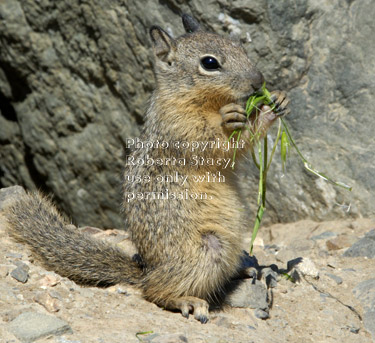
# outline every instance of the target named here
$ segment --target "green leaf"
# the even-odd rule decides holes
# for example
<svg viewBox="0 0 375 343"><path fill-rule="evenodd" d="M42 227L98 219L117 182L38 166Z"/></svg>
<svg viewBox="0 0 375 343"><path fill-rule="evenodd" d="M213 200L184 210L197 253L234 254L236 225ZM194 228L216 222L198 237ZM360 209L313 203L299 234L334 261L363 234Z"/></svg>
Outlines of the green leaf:
<svg viewBox="0 0 375 343"><path fill-rule="evenodd" d="M283 130L281 137L281 154L282 168L283 172L285 171L285 167L287 155L289 150L290 143L286 132Z"/></svg>
<svg viewBox="0 0 375 343"><path fill-rule="evenodd" d="M271 95L269 91L266 89L266 85L264 81L262 88L262 92L264 95L268 103L272 101L271 99Z"/></svg>

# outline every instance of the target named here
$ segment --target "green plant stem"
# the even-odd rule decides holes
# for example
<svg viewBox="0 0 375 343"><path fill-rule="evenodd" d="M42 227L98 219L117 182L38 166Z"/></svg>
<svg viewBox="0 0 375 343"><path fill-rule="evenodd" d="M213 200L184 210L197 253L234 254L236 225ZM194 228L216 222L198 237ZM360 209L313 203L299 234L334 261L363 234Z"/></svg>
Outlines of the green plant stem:
<svg viewBox="0 0 375 343"><path fill-rule="evenodd" d="M253 161L257 168L260 169L260 167L258 161L257 162L255 154L254 149L252 144L251 147L251 153Z"/></svg>
<svg viewBox="0 0 375 343"><path fill-rule="evenodd" d="M312 166L306 159L302 154L298 148L294 140L291 135L288 127L283 119L284 118L280 118L282 122L284 128L290 141L295 149L302 160L306 169L315 175L320 177L325 180L335 185L343 188L350 191L353 189L349 186L344 184L345 183L335 181L330 178L324 174L318 171L314 168Z"/></svg>
<svg viewBox="0 0 375 343"><path fill-rule="evenodd" d="M279 123L277 135L271 152L270 159L267 166L267 174L269 169L269 168L273 159L273 157L275 153L277 146L278 142L279 142L282 130L281 120L278 120Z"/></svg>
<svg viewBox="0 0 375 343"><path fill-rule="evenodd" d="M266 183L267 175L268 151L268 143L267 134L264 138L263 151L263 165L264 163L262 174L263 172L262 179L262 204L265 209L266 195Z"/></svg>
<svg viewBox="0 0 375 343"><path fill-rule="evenodd" d="M250 250L250 255L252 255L253 251L253 244L257 235L264 212L264 208L262 204L258 207L258 208L255 222L251 239Z"/></svg>

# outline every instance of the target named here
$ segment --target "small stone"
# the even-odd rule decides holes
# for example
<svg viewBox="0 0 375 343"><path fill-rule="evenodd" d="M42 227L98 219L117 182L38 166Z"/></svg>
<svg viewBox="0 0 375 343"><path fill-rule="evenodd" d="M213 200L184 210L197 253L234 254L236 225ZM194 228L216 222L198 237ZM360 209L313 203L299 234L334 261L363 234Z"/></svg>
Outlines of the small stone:
<svg viewBox="0 0 375 343"><path fill-rule="evenodd" d="M60 293L61 292L59 292L55 290L50 290L48 293L51 297L57 299L61 301L63 301L64 298L63 297Z"/></svg>
<svg viewBox="0 0 375 343"><path fill-rule="evenodd" d="M355 243L347 250L345 252L342 256L349 257L361 257L374 258L375 256L375 229L373 229L367 233L364 237Z"/></svg>
<svg viewBox="0 0 375 343"><path fill-rule="evenodd" d="M30 267L25 263L21 261L15 261L14 263L16 266L21 268L28 272L30 269Z"/></svg>
<svg viewBox="0 0 375 343"><path fill-rule="evenodd" d="M322 240L334 237L338 236L337 235L336 233L330 231L326 231L318 235L316 235L310 238L313 240Z"/></svg>
<svg viewBox="0 0 375 343"><path fill-rule="evenodd" d="M330 251L337 250L349 247L352 243L352 239L350 238L346 235L339 235L338 237L331 239L326 242L327 249Z"/></svg>
<svg viewBox="0 0 375 343"><path fill-rule="evenodd" d="M268 312L258 308L258 309L255 310L254 313L257 318L262 319L264 320L269 318L269 314Z"/></svg>
<svg viewBox="0 0 375 343"><path fill-rule="evenodd" d="M0 210L4 210L7 207L11 205L21 196L26 194L25 190L20 186L11 186L13 187L9 187L0 189Z"/></svg>
<svg viewBox="0 0 375 343"><path fill-rule="evenodd" d="M10 275L15 279L20 282L25 283L27 282L29 275L28 276L28 271L24 268L21 266L19 266L13 270Z"/></svg>
<svg viewBox="0 0 375 343"><path fill-rule="evenodd" d="M6 258L15 259L22 259L23 255L19 253L9 252L5 255Z"/></svg>
<svg viewBox="0 0 375 343"><path fill-rule="evenodd" d="M328 273L324 274L333 280L339 285L342 284L343 280L341 277L335 275L330 273Z"/></svg>
<svg viewBox="0 0 375 343"><path fill-rule="evenodd" d="M60 283L61 282L61 278L59 276L51 274L48 274L45 276L40 280L39 281L40 287L44 289L48 287L53 287Z"/></svg>
<svg viewBox="0 0 375 343"><path fill-rule="evenodd" d="M35 295L34 300L34 301L38 303L44 307L48 312L58 312L61 308L56 299L52 298L50 294L46 292L39 292Z"/></svg>
<svg viewBox="0 0 375 343"><path fill-rule="evenodd" d="M287 269L290 274L296 282L297 282L301 280L301 276L306 276L311 277L315 279L319 279L319 271L316 267L314 263L308 258L304 258L301 257L288 261L287 265Z"/></svg>
<svg viewBox="0 0 375 343"><path fill-rule="evenodd" d="M128 295L129 295L127 290L123 288L119 287L118 286L116 290L117 294Z"/></svg>
<svg viewBox="0 0 375 343"><path fill-rule="evenodd" d="M262 238L260 237L256 237L254 241L253 245L256 246L263 248L264 246L264 242Z"/></svg>
<svg viewBox="0 0 375 343"><path fill-rule="evenodd" d="M226 298L226 303L233 307L258 309L268 310L268 299L267 290L264 284L258 280L255 280L255 283L249 279L241 280L241 281L237 288Z"/></svg>
<svg viewBox="0 0 375 343"><path fill-rule="evenodd" d="M20 341L25 342L32 342L43 337L51 335L61 335L68 332L72 332L70 326L64 321L56 317L42 314L34 312L25 312L20 315L12 321L9 325L9 331L13 333Z"/></svg>
<svg viewBox="0 0 375 343"><path fill-rule="evenodd" d="M344 328L348 329L351 333L358 334L360 330L360 328L358 327L353 325L349 325Z"/></svg>

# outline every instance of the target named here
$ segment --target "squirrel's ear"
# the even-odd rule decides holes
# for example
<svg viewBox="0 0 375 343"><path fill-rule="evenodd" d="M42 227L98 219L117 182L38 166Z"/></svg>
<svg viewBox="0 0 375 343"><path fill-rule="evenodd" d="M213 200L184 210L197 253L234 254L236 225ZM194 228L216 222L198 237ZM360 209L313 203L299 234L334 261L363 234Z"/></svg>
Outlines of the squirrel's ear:
<svg viewBox="0 0 375 343"><path fill-rule="evenodd" d="M165 62L167 62L169 59L175 48L175 42L173 38L166 32L161 28L158 26L153 26L150 30L150 34L153 44L154 52L157 57L161 60Z"/></svg>
<svg viewBox="0 0 375 343"><path fill-rule="evenodd" d="M191 16L187 14L183 14L182 17L182 19L183 25L187 33L191 33L200 30L200 25L196 19Z"/></svg>

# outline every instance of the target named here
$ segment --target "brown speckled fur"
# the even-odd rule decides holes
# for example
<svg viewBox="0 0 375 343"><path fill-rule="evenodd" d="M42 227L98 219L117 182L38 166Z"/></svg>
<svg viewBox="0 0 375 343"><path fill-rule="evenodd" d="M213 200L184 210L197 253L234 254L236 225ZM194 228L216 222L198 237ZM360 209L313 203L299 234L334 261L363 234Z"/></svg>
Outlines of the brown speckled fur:
<svg viewBox="0 0 375 343"><path fill-rule="evenodd" d="M165 192L166 188L171 192L207 193L213 200L135 200L128 202L124 197L123 208L126 220L126 226L142 260L142 268L119 250L70 229L49 201L42 198L37 194L24 196L8 213L12 235L18 240L28 244L38 258L48 268L81 283L99 285L107 285L122 282L134 284L141 288L146 299L168 309L179 309L185 317L193 310L195 318L203 323L208 320L208 304L218 299L230 280L238 275L241 257L241 234L247 227L244 211L240 210L243 202L236 187L236 174L231 170L210 166L169 166L149 167L137 165L125 167L125 175L147 175L154 179L157 175L174 175L176 171L189 177L185 185L177 183L124 183L124 192ZM158 27L153 27L150 31L154 46L157 85L147 112L146 121L140 139L150 141L203 141L219 139L223 142L227 141L230 133L225 127L220 109L229 104L244 104L247 97L263 83L263 77L249 60L243 48L239 43L212 33L202 32L192 17L184 16L184 25L188 33L176 39L171 38L167 33ZM131 156L138 158L161 158L171 156L184 157L189 165L193 153L184 151L143 148L134 150ZM207 172L216 173L219 169L225 177L226 183L193 182L191 175L202 175ZM220 72L201 71L200 59L206 55L211 55L218 59L221 66ZM219 158L232 157L233 151L226 152L221 149L210 149L200 156ZM274 119L274 117L260 121L264 132Z"/></svg>

